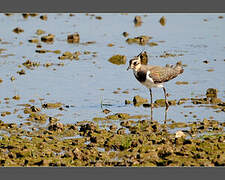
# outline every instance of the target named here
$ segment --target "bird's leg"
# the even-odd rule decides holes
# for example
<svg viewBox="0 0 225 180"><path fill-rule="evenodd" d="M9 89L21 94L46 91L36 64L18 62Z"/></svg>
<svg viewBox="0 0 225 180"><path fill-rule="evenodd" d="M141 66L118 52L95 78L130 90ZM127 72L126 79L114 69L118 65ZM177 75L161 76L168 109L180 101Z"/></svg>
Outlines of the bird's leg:
<svg viewBox="0 0 225 180"><path fill-rule="evenodd" d="M164 123L166 124L167 120L167 116L168 108L166 108L165 111L165 119Z"/></svg>
<svg viewBox="0 0 225 180"><path fill-rule="evenodd" d="M151 122L153 119L153 108L152 95L152 91L150 87L149 91L150 91L151 105Z"/></svg>
<svg viewBox="0 0 225 180"><path fill-rule="evenodd" d="M152 109L153 108L153 104L152 91L150 87L149 92L150 90L150 94L151 102L150 100L151 104Z"/></svg>
<svg viewBox="0 0 225 180"><path fill-rule="evenodd" d="M167 99L167 95L165 87L163 87L164 94L165 98L166 108L166 110L168 110L169 104Z"/></svg>

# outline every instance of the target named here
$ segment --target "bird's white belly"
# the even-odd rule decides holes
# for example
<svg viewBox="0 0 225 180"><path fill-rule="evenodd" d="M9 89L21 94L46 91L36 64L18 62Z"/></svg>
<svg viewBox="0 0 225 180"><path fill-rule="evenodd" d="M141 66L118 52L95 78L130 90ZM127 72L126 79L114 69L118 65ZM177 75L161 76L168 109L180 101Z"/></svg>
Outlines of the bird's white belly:
<svg viewBox="0 0 225 180"><path fill-rule="evenodd" d="M147 78L146 81L141 83L143 85L147 87L148 88L162 88L163 86L163 84L154 84L153 80L151 78Z"/></svg>

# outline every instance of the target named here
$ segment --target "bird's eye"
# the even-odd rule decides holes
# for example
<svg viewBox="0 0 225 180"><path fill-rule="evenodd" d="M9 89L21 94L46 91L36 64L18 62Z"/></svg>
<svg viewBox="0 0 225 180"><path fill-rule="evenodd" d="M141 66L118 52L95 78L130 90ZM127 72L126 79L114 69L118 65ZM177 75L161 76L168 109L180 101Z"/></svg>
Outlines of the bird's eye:
<svg viewBox="0 0 225 180"><path fill-rule="evenodd" d="M134 62L134 65L137 65L137 62Z"/></svg>

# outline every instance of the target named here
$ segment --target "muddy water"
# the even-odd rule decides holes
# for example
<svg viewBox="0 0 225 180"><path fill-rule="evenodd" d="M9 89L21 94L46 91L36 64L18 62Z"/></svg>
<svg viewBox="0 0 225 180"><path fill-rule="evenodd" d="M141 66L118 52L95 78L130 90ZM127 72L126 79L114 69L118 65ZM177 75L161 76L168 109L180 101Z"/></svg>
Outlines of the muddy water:
<svg viewBox="0 0 225 180"><path fill-rule="evenodd" d="M0 15L1 26L0 31L0 48L5 50L0 53L0 77L3 81L0 85L1 112L9 110L12 114L0 118L5 122L23 122L27 115L23 114L22 107L17 105L27 103L40 107L40 103L55 102L60 102L64 104L64 110L53 109L43 111L52 116L63 115L59 117L61 123L73 123L83 120L90 120L94 117L104 117L103 109L107 108L113 113L123 112L133 115L137 114L150 115L150 109L131 105L125 105L125 99L132 100L135 95L139 95L145 98L149 98L149 91L137 82L131 71L126 71L127 65L115 65L108 62L109 58L116 54L125 55L128 60L142 51L146 50L150 58L149 64L157 65L174 64L180 59L186 66L183 74L167 83L166 87L171 99L205 97L206 88L215 88L219 89L218 96L223 102L225 99L224 62L225 38L225 19L217 17L225 14L124 14L94 14L102 17L101 21L94 16L83 14L76 14L72 17L67 14L47 14L47 21L40 20L39 16L24 19L21 14L15 14L11 16ZM184 104L170 107L166 118L172 119L176 122L190 122L210 117L219 121L225 121L224 112L215 112L215 109L192 104L190 100ZM149 45L127 44L126 39L142 35L151 36L150 42L157 42L158 46L149 47ZM64 66L36 67L32 70L19 66L28 59L42 64L47 63L64 63ZM45 31L45 35L50 33L55 35L54 43L48 44L40 41L41 35L36 35L37 28ZM36 37L43 47L39 49L60 50L60 54L48 52L43 54L36 53L36 44L27 41ZM67 51L73 52L80 51L79 60L59 60L58 56ZM67 44L67 35L79 32L80 38L80 44ZM164 107L154 109L154 119L160 122L164 121ZM153 100L164 98L162 89L153 89ZM140 15L143 22L141 26L135 27L133 20L136 15ZM183 54L183 56L170 57L166 58L160 57L165 52L173 54ZM166 25L162 26L158 21L162 16L166 16ZM23 28L24 32L17 34L11 31L17 27ZM177 85L176 81L187 81L188 85ZM26 75L20 75L16 72L25 69ZM21 98L17 101L11 98L18 94ZM125 38L121 33L128 32L129 36ZM96 43L85 45L87 41L95 41ZM9 103L5 103L6 96L10 98ZM9 80L11 76L16 77L14 81ZM29 99L34 99L35 103L29 103ZM89 55L84 54L84 51L91 51ZM20 110L14 114L14 108ZM107 47L112 42L115 46ZM17 114L25 118L18 118ZM126 89L129 93L123 93ZM206 59L208 64L203 63ZM115 95L114 91L120 92ZM92 56L94 51L96 57ZM42 102L38 98L43 98ZM119 123L117 121L111 123ZM213 69L213 71L206 70Z"/></svg>

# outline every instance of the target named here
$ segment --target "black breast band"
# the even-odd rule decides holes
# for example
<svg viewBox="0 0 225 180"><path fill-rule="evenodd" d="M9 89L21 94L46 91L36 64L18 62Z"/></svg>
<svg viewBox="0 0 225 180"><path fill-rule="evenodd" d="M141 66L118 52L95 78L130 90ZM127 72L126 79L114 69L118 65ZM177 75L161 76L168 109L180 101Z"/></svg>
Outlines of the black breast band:
<svg viewBox="0 0 225 180"><path fill-rule="evenodd" d="M138 71L140 72L136 72L138 73L134 76L136 77L138 81L142 82L146 81L146 73L142 71Z"/></svg>

